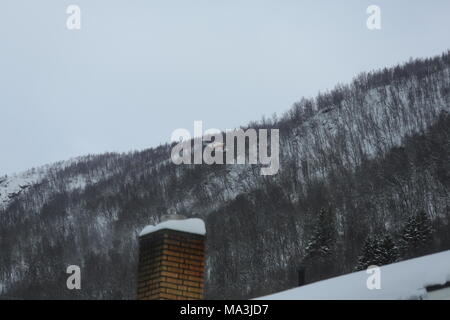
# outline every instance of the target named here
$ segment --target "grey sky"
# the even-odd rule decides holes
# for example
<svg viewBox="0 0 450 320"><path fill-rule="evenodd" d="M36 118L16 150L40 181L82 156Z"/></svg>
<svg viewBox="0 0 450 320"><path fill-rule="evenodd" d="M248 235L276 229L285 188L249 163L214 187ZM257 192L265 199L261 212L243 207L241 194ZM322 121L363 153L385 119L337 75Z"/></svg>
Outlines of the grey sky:
<svg viewBox="0 0 450 320"><path fill-rule="evenodd" d="M416 57L430 56L441 53L450 47L450 0L419 1L302 0L116 0L1 0L0 5L0 173L12 173L47 163L90 153L144 149L168 141L173 130L181 128L193 129L193 120L203 120L206 128L229 129L276 112L280 114L303 96L313 96L320 90L330 89L339 82L347 82L360 72L391 65ZM82 11L82 28L79 32L66 30L66 9L69 4L78 4ZM382 8L382 31L369 31L366 27L366 8L373 3Z"/></svg>

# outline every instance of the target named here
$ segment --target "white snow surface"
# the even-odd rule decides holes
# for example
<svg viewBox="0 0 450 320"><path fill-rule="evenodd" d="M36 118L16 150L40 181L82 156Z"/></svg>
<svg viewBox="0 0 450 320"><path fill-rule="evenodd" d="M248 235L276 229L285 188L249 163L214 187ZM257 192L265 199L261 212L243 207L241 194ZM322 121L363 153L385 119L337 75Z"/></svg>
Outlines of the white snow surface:
<svg viewBox="0 0 450 320"><path fill-rule="evenodd" d="M202 235L206 235L206 230L204 220L197 218L189 218L191 219L173 220L165 221L156 225L151 225L147 226L141 231L140 236L146 235L163 229L167 229L184 232Z"/></svg>
<svg viewBox="0 0 450 320"><path fill-rule="evenodd" d="M8 204L13 198L17 196L28 188L35 183L39 182L43 175L43 172L36 170L30 170L19 174L15 174L11 176L6 176L0 177L0 206L4 206Z"/></svg>
<svg viewBox="0 0 450 320"><path fill-rule="evenodd" d="M381 289L368 290L366 282L370 276L366 271L362 271L326 280L267 296L258 298L257 300L394 300L425 299L427 295L426 287L434 285L442 285L450 281L450 251L446 251L440 253L426 256L405 261L381 267Z"/></svg>

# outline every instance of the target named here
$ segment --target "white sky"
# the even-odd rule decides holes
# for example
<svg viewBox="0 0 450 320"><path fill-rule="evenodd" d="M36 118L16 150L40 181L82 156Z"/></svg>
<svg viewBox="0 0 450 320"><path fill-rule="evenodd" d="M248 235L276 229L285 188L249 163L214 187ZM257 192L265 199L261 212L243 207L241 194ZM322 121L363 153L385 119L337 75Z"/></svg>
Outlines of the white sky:
<svg viewBox="0 0 450 320"><path fill-rule="evenodd" d="M205 128L232 128L274 113L282 113L303 96L313 96L320 90L330 89L339 82L348 82L358 73L402 62L412 57L434 56L450 48L450 1L365 0L157 0L0 0L0 174L9 174L43 164L90 153L139 150L167 142L175 128L186 128L193 132L193 120L203 120ZM69 4L78 4L82 11L82 28L79 32L66 30L66 9ZM382 8L382 31L369 31L366 27L366 8L373 3Z"/></svg>

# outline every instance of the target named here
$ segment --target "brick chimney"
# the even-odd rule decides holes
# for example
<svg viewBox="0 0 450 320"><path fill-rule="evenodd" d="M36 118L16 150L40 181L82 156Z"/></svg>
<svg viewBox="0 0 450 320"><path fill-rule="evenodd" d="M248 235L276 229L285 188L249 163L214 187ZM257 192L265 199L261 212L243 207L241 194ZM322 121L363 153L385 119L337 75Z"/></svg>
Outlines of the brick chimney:
<svg viewBox="0 0 450 320"><path fill-rule="evenodd" d="M203 299L205 258L205 240L206 234L204 221L196 218L188 219L179 215L170 214L163 217L160 224L153 226L148 226L142 230L139 239L139 258L137 288L137 300L198 300Z"/></svg>

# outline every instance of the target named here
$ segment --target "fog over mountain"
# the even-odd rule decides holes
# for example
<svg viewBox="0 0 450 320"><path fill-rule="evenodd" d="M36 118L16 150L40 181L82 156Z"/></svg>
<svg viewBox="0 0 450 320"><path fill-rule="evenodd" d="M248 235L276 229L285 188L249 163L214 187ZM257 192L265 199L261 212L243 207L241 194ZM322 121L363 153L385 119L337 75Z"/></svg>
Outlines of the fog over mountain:
<svg viewBox="0 0 450 320"><path fill-rule="evenodd" d="M310 282L359 269L372 262L382 264L450 248L450 51L434 58L413 60L395 67L358 75L350 84L337 86L334 90L317 95L314 99L301 99L282 116L248 124L242 128L276 128L280 130L280 169L277 175L261 177L259 165L174 165L170 159L171 148L169 144L142 151L123 154L113 153L85 156L33 169L17 175L0 177L0 298L134 299L138 249L137 235L145 225L155 223L170 209L186 216L204 218L207 229L207 251L206 298L253 298L296 286L298 268L306 269L306 280ZM82 290L69 291L66 287L67 265L80 265L82 274Z"/></svg>

